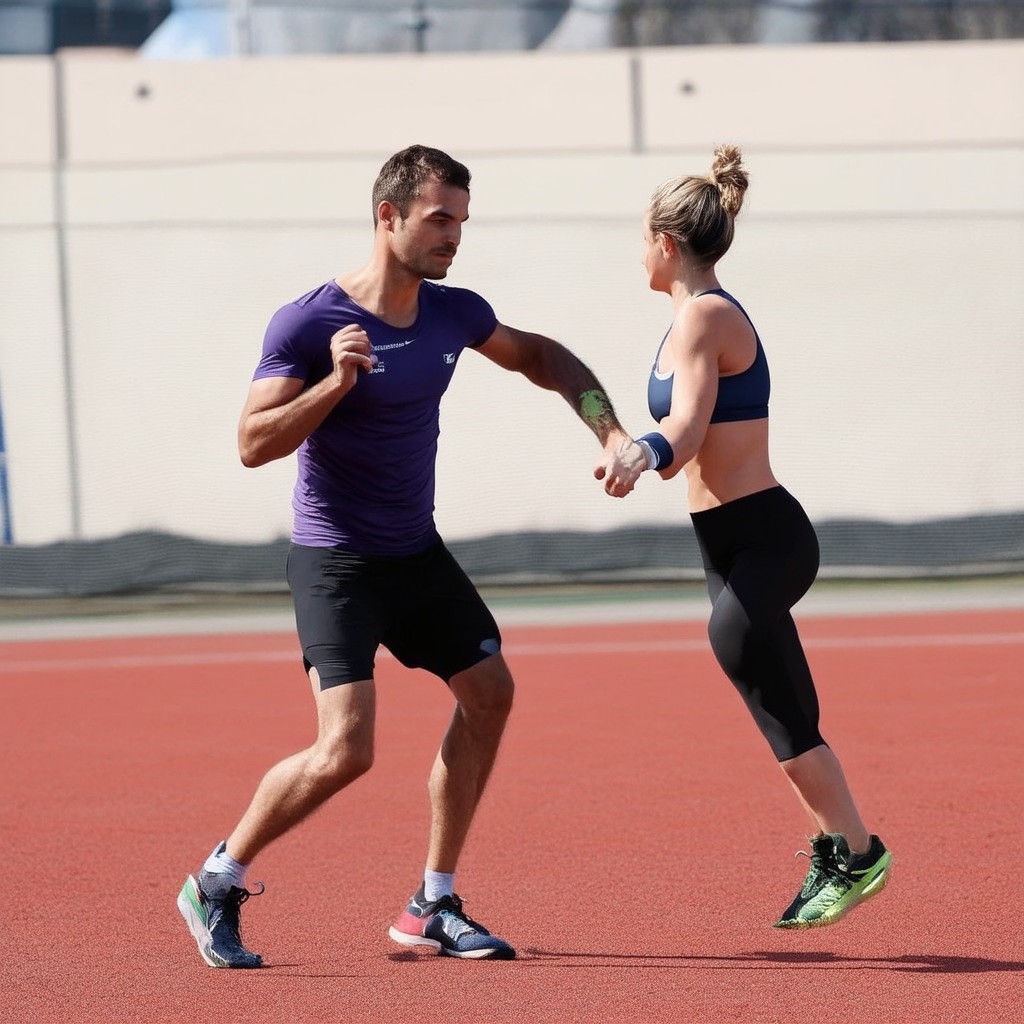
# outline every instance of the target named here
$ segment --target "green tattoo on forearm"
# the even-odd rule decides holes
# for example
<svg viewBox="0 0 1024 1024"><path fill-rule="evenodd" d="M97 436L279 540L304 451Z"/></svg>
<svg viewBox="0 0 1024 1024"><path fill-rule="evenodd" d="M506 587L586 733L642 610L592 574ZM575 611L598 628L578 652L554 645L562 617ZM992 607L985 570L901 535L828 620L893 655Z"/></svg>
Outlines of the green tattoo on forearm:
<svg viewBox="0 0 1024 1024"><path fill-rule="evenodd" d="M605 392L599 389L590 389L581 393L579 397L579 415L603 444L610 431L619 426L611 403Z"/></svg>
<svg viewBox="0 0 1024 1024"><path fill-rule="evenodd" d="M601 390L589 390L582 393L579 398L580 410L581 417L589 423L598 423L613 413L611 404L605 393Z"/></svg>

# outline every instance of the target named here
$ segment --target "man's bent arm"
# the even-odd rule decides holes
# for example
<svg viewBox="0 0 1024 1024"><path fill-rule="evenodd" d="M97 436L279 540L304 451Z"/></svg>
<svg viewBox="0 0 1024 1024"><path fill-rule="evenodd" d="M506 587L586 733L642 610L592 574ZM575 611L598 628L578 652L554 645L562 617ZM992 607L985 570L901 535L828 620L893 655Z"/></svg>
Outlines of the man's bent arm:
<svg viewBox="0 0 1024 1024"><path fill-rule="evenodd" d="M238 449L243 466L254 468L292 454L311 433L320 425L346 392L333 375L328 376L304 392L302 379L287 377L260 378L252 382L238 425Z"/></svg>

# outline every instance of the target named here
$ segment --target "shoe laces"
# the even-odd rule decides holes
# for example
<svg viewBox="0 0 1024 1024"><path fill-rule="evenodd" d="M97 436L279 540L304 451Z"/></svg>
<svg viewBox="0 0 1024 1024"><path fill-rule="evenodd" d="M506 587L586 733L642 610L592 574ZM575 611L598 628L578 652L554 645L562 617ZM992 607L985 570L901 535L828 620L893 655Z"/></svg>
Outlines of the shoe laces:
<svg viewBox="0 0 1024 1024"><path fill-rule="evenodd" d="M220 921L240 943L240 908L250 897L261 895L265 890L265 885L259 881L259 889L252 891L232 885L226 894L217 900L221 903Z"/></svg>
<svg viewBox="0 0 1024 1024"><path fill-rule="evenodd" d="M239 907L246 902L250 897L262 895L265 890L265 886L263 882L258 882L259 889L252 891L234 886L231 886L225 900L231 900L236 903Z"/></svg>
<svg viewBox="0 0 1024 1024"><path fill-rule="evenodd" d="M453 917L463 924L484 935L490 935L487 929L469 917L463 909L463 899L455 894L441 896L435 903L433 909L433 914L445 915Z"/></svg>
<svg viewBox="0 0 1024 1024"><path fill-rule="evenodd" d="M836 859L834 845L819 841L812 841L812 853L800 849L795 853L795 857L803 856L809 858L811 862L801 892L806 895L811 893L824 881L843 877L844 874Z"/></svg>
<svg viewBox="0 0 1024 1024"><path fill-rule="evenodd" d="M850 888L853 883L853 879L849 872L849 864L840 864L834 844L812 843L814 854L808 854L804 851L798 851L797 856L802 855L810 857L811 865L804 886L804 891L811 892L817 883L834 882L844 891Z"/></svg>

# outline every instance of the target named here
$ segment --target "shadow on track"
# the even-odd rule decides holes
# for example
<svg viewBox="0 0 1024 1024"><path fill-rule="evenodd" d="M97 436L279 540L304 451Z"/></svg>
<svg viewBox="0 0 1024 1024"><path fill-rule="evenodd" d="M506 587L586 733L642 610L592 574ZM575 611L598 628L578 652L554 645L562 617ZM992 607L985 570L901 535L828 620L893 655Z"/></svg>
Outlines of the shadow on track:
<svg viewBox="0 0 1024 1024"><path fill-rule="evenodd" d="M561 952L528 947L520 953L520 961L534 966L557 962L559 967L578 966L647 966L663 968L668 966L728 969L732 968L749 969L769 967L792 968L825 966L843 969L887 970L910 973L967 974L998 972L1024 972L1024 962L938 954L903 955L892 957L851 957L828 952L782 951L755 951L731 955L636 954L586 952Z"/></svg>

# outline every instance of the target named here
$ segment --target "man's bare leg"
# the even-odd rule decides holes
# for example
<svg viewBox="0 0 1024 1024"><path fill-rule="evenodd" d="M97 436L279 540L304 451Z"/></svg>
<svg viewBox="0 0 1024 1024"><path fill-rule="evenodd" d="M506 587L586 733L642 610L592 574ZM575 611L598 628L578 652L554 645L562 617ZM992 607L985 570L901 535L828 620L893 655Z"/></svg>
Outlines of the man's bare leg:
<svg viewBox="0 0 1024 1024"><path fill-rule="evenodd" d="M427 864L429 870L453 874L465 842L477 807L491 773L513 700L514 685L503 656L496 654L452 678L449 686L458 703L428 779L432 816Z"/></svg>
<svg viewBox="0 0 1024 1024"><path fill-rule="evenodd" d="M375 683L367 680L340 685L320 691L314 668L311 673L318 718L318 735L312 746L278 763L266 773L244 815L227 840L227 853L241 864L248 864L271 842L299 823L331 797L370 769L374 757Z"/></svg>
<svg viewBox="0 0 1024 1024"><path fill-rule="evenodd" d="M426 870L452 877L492 769L512 704L514 685L502 655L496 654L450 679L449 686L458 703L429 777L429 790L432 816ZM464 913L460 898L452 893L428 901L421 888L389 931L391 938L404 945L426 946L448 955L463 958L513 959L515 950Z"/></svg>
<svg viewBox="0 0 1024 1024"><path fill-rule="evenodd" d="M334 794L367 771L372 764L374 744L375 688L371 679L320 690L314 669L311 675L318 716L318 735L312 746L272 767L264 776L246 812L227 841L219 845L196 878L189 875L176 902L206 963L217 968L254 968L262 965L262 958L242 945L239 915L241 904L250 897L244 875L251 860L268 844L306 818Z"/></svg>

